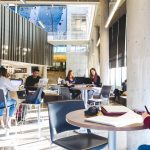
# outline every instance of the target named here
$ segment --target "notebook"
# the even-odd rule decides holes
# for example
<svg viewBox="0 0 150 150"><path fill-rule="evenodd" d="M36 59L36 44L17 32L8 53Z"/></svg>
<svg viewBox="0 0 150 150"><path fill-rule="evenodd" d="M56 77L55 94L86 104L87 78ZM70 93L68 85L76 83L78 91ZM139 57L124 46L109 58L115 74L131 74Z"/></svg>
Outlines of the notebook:
<svg viewBox="0 0 150 150"><path fill-rule="evenodd" d="M101 110L104 115L111 116L117 116L125 114L127 112L132 111L130 109L124 106L103 106L102 105Z"/></svg>
<svg viewBox="0 0 150 150"><path fill-rule="evenodd" d="M98 116L89 118L85 118L85 122L86 121L97 123L108 125L114 126L117 127L121 127L126 126L137 123L143 123L143 119L142 116L137 114L132 111L130 111L128 112L123 115L115 117L107 116Z"/></svg>

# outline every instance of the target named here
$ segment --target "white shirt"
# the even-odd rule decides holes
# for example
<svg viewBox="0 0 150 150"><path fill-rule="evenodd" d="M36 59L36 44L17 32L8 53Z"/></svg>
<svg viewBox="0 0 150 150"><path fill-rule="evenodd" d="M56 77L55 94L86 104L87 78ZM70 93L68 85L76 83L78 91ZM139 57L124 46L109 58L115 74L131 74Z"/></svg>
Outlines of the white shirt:
<svg viewBox="0 0 150 150"><path fill-rule="evenodd" d="M1 76L0 79L0 89L4 90L3 91L5 96L6 96L8 91L17 91L16 87L14 87L9 79L5 77Z"/></svg>

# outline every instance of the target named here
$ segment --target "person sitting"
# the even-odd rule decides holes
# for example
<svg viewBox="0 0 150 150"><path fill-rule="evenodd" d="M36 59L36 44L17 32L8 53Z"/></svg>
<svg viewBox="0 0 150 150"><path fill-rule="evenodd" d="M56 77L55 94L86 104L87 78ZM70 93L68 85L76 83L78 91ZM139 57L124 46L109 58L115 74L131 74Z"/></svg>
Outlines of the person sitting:
<svg viewBox="0 0 150 150"><path fill-rule="evenodd" d="M69 87L70 93L72 93L72 99L74 99L78 97L81 93L81 91L76 89L71 89L71 88L76 82L76 77L75 79L74 74L72 70L69 70L67 76L65 80L68 87Z"/></svg>
<svg viewBox="0 0 150 150"><path fill-rule="evenodd" d="M6 106L9 106L9 114L8 114L9 116L7 124L10 129L11 125L11 119L14 114L16 107L16 100L14 99L10 99L7 94L8 94L8 91L17 91L16 87L14 87L8 78L7 69L5 69L5 68L1 66L0 69L0 89L2 89L4 93L4 95L6 99ZM3 127L4 129L5 125L4 127L3 115L4 111L3 107L5 106L4 101L1 101L0 104L0 123L1 127Z"/></svg>
<svg viewBox="0 0 150 150"><path fill-rule="evenodd" d="M39 69L38 68L34 68L32 71L32 75L27 77L27 78L25 82L26 94L28 95L32 94L31 95L38 89L38 85L39 81L41 78L39 75ZM44 95L44 91L43 93L42 91L41 98L43 98L45 94Z"/></svg>
<svg viewBox="0 0 150 150"><path fill-rule="evenodd" d="M127 91L127 78L122 84L122 93L126 91Z"/></svg>
<svg viewBox="0 0 150 150"><path fill-rule="evenodd" d="M99 75L97 73L95 68L91 68L90 71L90 78L92 82L96 87L100 87L101 85L101 79Z"/></svg>
<svg viewBox="0 0 150 150"><path fill-rule="evenodd" d="M144 125L145 127L150 128L150 115L148 113L144 113L142 114ZM150 150L150 145L149 145L144 144L140 146L139 145L138 150Z"/></svg>
<svg viewBox="0 0 150 150"><path fill-rule="evenodd" d="M90 78L93 85L94 83L94 86L99 87L101 87L101 79L99 75L97 73L95 68L91 68L90 71ZM98 91L99 92L98 90L91 90L89 91L88 92L88 98L89 100L92 96L94 94L98 93L99 95Z"/></svg>
<svg viewBox="0 0 150 150"><path fill-rule="evenodd" d="M25 80L25 85L27 96L29 92L32 91L36 91L38 87L38 85L37 87L38 83L41 78L39 75L39 72L38 68L34 68L32 72L32 75L27 77L26 82Z"/></svg>

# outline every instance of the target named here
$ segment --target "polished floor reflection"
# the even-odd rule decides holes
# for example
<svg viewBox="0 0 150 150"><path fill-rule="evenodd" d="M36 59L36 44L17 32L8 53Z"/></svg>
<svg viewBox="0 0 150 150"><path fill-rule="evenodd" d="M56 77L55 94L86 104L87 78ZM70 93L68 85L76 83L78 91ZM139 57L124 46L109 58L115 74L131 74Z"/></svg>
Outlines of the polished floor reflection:
<svg viewBox="0 0 150 150"><path fill-rule="evenodd" d="M40 124L38 126L38 124L34 117L35 117L36 114L31 114L32 118L24 124L20 124L16 126L12 126L12 128L8 130L0 128L0 150L48 150L52 149L53 150L62 150L64 149L60 147L53 144L51 146L50 142L49 129L48 114L47 110L43 112L42 113L42 120ZM126 132L117 132L117 150L126 150ZM94 133L107 137L108 135L107 131L102 131L92 130ZM102 150L108 150L108 147L106 147ZM6 132L9 132L9 135L6 135Z"/></svg>

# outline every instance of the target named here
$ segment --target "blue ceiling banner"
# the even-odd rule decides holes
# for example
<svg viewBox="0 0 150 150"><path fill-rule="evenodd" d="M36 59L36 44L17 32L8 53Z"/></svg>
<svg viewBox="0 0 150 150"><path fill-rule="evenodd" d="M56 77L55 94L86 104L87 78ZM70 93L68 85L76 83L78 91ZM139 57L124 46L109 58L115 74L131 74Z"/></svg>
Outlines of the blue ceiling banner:
<svg viewBox="0 0 150 150"><path fill-rule="evenodd" d="M64 34L67 32L67 6L63 5L52 5L48 6L24 5L21 5L17 6L17 13L22 16L29 20L31 22L40 27L47 32L54 32L59 33L57 32ZM16 11L16 7L14 6L12 6L9 8L15 11Z"/></svg>

